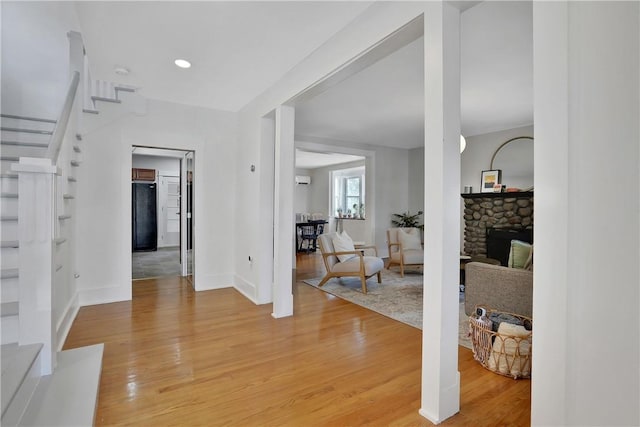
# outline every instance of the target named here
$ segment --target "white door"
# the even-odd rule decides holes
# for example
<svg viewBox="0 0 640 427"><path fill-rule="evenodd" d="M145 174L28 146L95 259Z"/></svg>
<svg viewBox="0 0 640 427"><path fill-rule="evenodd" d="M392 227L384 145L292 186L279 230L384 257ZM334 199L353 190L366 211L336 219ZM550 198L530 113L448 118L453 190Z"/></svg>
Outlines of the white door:
<svg viewBox="0 0 640 427"><path fill-rule="evenodd" d="M180 243L180 178L172 176L160 176L160 191L161 213L161 227L160 246L178 246Z"/></svg>

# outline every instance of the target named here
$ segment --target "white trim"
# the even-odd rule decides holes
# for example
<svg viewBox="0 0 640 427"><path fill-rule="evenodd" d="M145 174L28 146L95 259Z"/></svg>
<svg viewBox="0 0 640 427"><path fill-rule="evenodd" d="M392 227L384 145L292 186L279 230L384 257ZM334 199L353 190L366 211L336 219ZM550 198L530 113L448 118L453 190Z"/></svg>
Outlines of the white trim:
<svg viewBox="0 0 640 427"><path fill-rule="evenodd" d="M131 275L129 272L129 279L126 283L130 284L127 287L128 292L123 291L123 286L117 285L109 287L104 287L92 289L83 289L78 292L79 305L83 307L87 306L112 303L114 302L129 301L132 299L131 293L132 285Z"/></svg>
<svg viewBox="0 0 640 427"><path fill-rule="evenodd" d="M293 228L294 221L293 208L294 181L295 171L295 153L294 130L295 108L282 105L276 108L275 133L275 158L274 225L274 267L273 300L273 317L279 318L293 315L292 273L295 243Z"/></svg>
<svg viewBox="0 0 640 427"><path fill-rule="evenodd" d="M257 288L255 284L249 282L237 275L235 275L234 288L243 295L257 305L263 304L269 302L260 302L256 297L256 292Z"/></svg>
<svg viewBox="0 0 640 427"><path fill-rule="evenodd" d="M63 314L60 318L56 326L57 340L57 351L62 351L65 342L71 327L79 311L79 295L77 290L63 311Z"/></svg>

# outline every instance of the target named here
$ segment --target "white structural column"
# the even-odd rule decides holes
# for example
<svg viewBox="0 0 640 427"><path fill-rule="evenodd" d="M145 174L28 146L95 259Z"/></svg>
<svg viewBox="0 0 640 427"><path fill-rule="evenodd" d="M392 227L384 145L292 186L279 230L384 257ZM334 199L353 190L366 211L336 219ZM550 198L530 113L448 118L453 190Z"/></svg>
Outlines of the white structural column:
<svg viewBox="0 0 640 427"><path fill-rule="evenodd" d="M535 85L534 108L535 130L534 156L535 178L535 228L534 235L536 260L534 282L535 356L532 361L534 381L533 390L546 390L541 396L532 391L532 409L538 405L537 417L532 413L532 421L537 419L537 425L562 425L566 408L566 359L558 356L566 354L566 321L565 316L567 304L567 263L569 214L568 157L568 4L564 2L546 2L534 6L534 77ZM546 254L550 255L552 262L545 262ZM546 314L537 315L542 307ZM545 346L553 350L544 352ZM546 313L556 313L552 317ZM545 238L548 234L554 239Z"/></svg>
<svg viewBox="0 0 640 427"><path fill-rule="evenodd" d="M459 255L460 157L459 147L460 131L460 15L459 10L442 2L427 2L425 8L424 31L425 65L425 178L425 238L423 322L422 397L420 414L436 424L459 412L460 379L458 368Z"/></svg>
<svg viewBox="0 0 640 427"><path fill-rule="evenodd" d="M571 2L533 2L534 32L535 205L535 237L536 252L533 301L534 337L532 365L532 426L562 425L640 426L640 272L638 267L640 248L636 237L640 234L640 79L640 2Z"/></svg>
<svg viewBox="0 0 640 427"><path fill-rule="evenodd" d="M294 124L295 112L294 108L287 106L280 106L276 109L275 128L275 180L274 203L274 268L273 317L278 318L293 315L292 277L293 265L291 252L294 246L294 228L293 205L294 183Z"/></svg>
<svg viewBox="0 0 640 427"><path fill-rule="evenodd" d="M50 375L55 367L57 346L53 308L53 285L54 265L53 261L55 224L54 220L55 206L55 185L57 169L49 159L21 158L20 163L12 165L12 170L17 171L19 176L19 201L18 205L19 229L19 281L20 291L19 302L20 344L42 343L43 347L41 354L41 375Z"/></svg>

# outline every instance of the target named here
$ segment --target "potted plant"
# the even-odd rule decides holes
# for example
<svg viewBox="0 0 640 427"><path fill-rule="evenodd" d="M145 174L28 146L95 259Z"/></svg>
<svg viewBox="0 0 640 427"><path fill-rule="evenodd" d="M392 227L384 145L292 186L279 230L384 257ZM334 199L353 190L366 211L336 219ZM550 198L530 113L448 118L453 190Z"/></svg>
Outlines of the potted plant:
<svg viewBox="0 0 640 427"><path fill-rule="evenodd" d="M343 215L342 214L343 211L342 208L338 208L337 211L339 219L340 217L341 219Z"/></svg>
<svg viewBox="0 0 640 427"><path fill-rule="evenodd" d="M412 214L408 211L403 213L397 214L392 214L391 222L395 227L410 228L416 228L423 229L424 225L420 223L420 217L423 213L423 211L419 211L415 214Z"/></svg>

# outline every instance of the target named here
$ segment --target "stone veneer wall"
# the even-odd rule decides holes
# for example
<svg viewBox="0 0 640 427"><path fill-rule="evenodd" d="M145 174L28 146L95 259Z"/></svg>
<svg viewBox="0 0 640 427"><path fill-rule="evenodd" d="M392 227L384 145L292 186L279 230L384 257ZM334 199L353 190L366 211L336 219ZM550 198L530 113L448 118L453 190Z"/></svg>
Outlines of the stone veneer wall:
<svg viewBox="0 0 640 427"><path fill-rule="evenodd" d="M464 202L464 219L465 223L464 238L464 253L473 256L486 256L487 251L486 244L486 229L491 227L497 228L521 230L533 228L533 192L524 192L520 193L489 193L485 195L477 194L463 194Z"/></svg>

